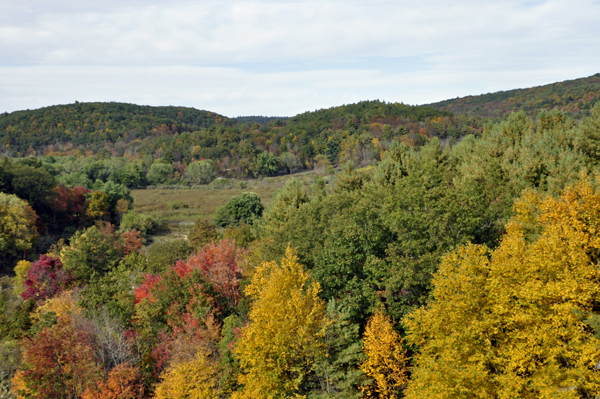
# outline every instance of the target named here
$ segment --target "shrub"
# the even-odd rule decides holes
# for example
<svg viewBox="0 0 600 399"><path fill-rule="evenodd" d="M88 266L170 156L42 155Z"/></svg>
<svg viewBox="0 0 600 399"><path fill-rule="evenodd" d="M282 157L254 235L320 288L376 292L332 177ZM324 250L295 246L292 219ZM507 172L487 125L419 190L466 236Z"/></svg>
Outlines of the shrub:
<svg viewBox="0 0 600 399"><path fill-rule="evenodd" d="M183 209L189 207L181 201L180 200L176 200L168 203L168 207L173 210Z"/></svg>

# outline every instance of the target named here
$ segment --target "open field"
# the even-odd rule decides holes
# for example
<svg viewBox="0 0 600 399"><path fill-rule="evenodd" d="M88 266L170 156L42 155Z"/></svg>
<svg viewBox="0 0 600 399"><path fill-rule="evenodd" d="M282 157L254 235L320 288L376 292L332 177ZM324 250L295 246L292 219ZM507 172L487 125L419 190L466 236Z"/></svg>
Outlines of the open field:
<svg viewBox="0 0 600 399"><path fill-rule="evenodd" d="M210 185L203 186L199 188L161 188L132 190L131 194L134 199L134 211L154 218L160 223L161 227L157 233L162 238L167 239L185 236L197 218L212 220L216 209L228 202L231 197L239 195L243 192L254 192L260 196L265 207L269 205L276 192L283 187L291 178L295 178L309 185L313 183L316 176L315 172L304 172L302 173L257 179L243 180L229 179L230 188L216 188ZM331 180L329 175L325 180Z"/></svg>

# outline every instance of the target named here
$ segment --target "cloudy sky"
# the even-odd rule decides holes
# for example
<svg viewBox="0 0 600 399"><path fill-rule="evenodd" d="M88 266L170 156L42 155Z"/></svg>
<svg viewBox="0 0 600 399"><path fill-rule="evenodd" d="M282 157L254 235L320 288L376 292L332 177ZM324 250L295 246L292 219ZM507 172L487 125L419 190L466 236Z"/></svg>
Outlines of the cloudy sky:
<svg viewBox="0 0 600 399"><path fill-rule="evenodd" d="M291 116L304 111L370 99L419 104L467 95L531 86L588 76L600 72L600 1L585 0L555 1L463 1L421 0L417 1L351 0L289 1L179 0L2 0L0 18L0 113L81 101L115 101L154 105L183 105L217 112L228 116L255 115Z"/></svg>

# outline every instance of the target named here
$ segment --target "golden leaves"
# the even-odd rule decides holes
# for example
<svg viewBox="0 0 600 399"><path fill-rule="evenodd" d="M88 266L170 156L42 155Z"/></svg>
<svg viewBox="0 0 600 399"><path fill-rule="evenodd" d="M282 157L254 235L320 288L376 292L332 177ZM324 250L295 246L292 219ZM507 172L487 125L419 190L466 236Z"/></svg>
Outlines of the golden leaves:
<svg viewBox="0 0 600 399"><path fill-rule="evenodd" d="M311 281L309 275L298 262L296 255L288 247L285 258L279 263L267 262L258 267L245 293L255 299L250 311L250 323L242 331L242 337L234 350L240 359L242 372L237 380L244 386L243 391L235 395L236 398L280 398L294 396L302 386L307 373L311 371L314 363L322 354L323 345L322 341L325 324L325 304L318 296L320 289L319 284Z"/></svg>
<svg viewBox="0 0 600 399"><path fill-rule="evenodd" d="M360 367L365 374L374 380L372 384L361 388L365 398L380 398L384 399L397 397L397 392L405 386L408 381L406 369L407 360L400 336L393 328L391 319L378 310L368 321L364 336L363 351L367 357Z"/></svg>
<svg viewBox="0 0 600 399"><path fill-rule="evenodd" d="M564 191L560 198L542 198L532 192L526 192L515 205L516 218L507 225L507 233L498 248L489 255L486 247L471 245L461 247L446 257L434 279L433 300L428 308L416 311L405 321L409 329L408 342L421 347L412 381L407 391L407 398L478 398L577 397L584 395L596 396L600 391L600 372L594 367L600 358L600 341L595 335L596 306L600 301L600 271L597 265L600 246L600 195L587 180Z"/></svg>

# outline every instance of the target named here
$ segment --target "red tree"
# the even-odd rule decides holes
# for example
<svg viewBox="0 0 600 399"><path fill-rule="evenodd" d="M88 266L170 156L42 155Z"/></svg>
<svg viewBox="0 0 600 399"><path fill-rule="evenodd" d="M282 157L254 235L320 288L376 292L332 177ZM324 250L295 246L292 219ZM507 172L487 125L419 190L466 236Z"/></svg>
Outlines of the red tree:
<svg viewBox="0 0 600 399"><path fill-rule="evenodd" d="M209 244L201 251L190 257L186 264L187 268L191 270L197 269L200 270L205 279L211 284L216 292L231 300L235 307L240 299L240 287L241 271L238 265L241 258L247 255L247 251L241 248L236 247L234 240L223 239L218 243L213 242Z"/></svg>
<svg viewBox="0 0 600 399"><path fill-rule="evenodd" d="M59 318L58 323L50 328L45 328L32 338L24 340L22 344L23 352L23 363L13 379L15 389L19 396L35 399L56 398L78 398L88 387L93 386L100 380L101 370L94 360L92 348L87 344L88 338L80 331L76 329L65 318Z"/></svg>
<svg viewBox="0 0 600 399"><path fill-rule="evenodd" d="M69 283L73 278L70 272L64 269L61 260L57 257L41 255L38 261L34 262L31 266L28 272L26 281L24 283L25 290L21 295L24 299L28 299L32 298L38 301L43 301L61 292Z"/></svg>
<svg viewBox="0 0 600 399"><path fill-rule="evenodd" d="M54 206L55 211L64 215L65 219L69 222L80 219L84 214L85 206L85 202L90 191L81 186L76 186L71 189L60 186L53 189L56 194Z"/></svg>

